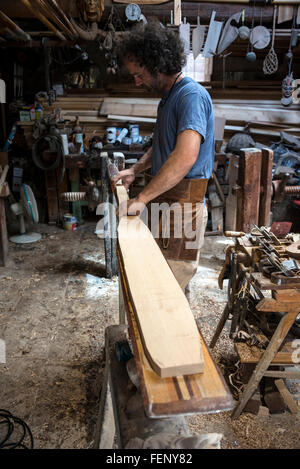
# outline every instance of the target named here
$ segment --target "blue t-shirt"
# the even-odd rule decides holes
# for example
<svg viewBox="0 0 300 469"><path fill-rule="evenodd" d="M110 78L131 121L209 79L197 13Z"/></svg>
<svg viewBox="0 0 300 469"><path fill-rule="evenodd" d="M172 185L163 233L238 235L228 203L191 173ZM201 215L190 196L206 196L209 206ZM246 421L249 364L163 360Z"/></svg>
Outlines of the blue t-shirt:
<svg viewBox="0 0 300 469"><path fill-rule="evenodd" d="M206 89L189 77L185 77L174 85L170 92L165 93L158 106L157 119L155 126L152 147L152 175L155 176L176 146L176 142L178 134L185 130L189 129L197 131L202 136L202 140L199 153L197 160L189 172L185 177L196 179L209 179L212 173L214 157L214 119L212 102L209 94Z"/></svg>

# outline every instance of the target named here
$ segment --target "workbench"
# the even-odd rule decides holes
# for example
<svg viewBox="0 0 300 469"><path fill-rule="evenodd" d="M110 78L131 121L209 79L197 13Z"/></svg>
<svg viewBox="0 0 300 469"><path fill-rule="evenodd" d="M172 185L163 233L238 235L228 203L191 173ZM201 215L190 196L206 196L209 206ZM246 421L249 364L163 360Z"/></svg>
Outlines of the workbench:
<svg viewBox="0 0 300 469"><path fill-rule="evenodd" d="M300 371L287 369L283 370L274 370L274 365L286 368L295 367L294 347L296 336L288 335L300 311L300 260L295 259L294 276L283 275L273 267L267 266L266 261L267 246L272 251L277 251L277 258L281 263L290 259L286 252L291 244L287 239L279 240L272 235L274 243L263 241L264 245L260 244L254 236L246 236L242 233L236 239L236 244L227 248L225 263L219 277L219 285L222 289L223 278L229 278L228 295L228 301L210 344L213 349L227 320L231 317L230 337L235 340L234 345L241 364L256 364L256 367L249 381L245 387L237 405L232 414L232 418L238 418L260 383L261 379L265 376L277 378L300 378ZM243 328L246 323L249 332L249 320L253 319L249 299L245 311L245 305L240 301L248 296L251 300L255 294L257 298L254 317L258 318L258 326L264 327L264 333L257 333L247 339L252 339L252 343L237 340L243 335ZM270 319L272 314L278 316L277 324L270 327ZM261 346L266 338L267 330L269 334L267 345ZM241 293L247 289L248 293L242 298ZM282 391L282 381L280 385Z"/></svg>

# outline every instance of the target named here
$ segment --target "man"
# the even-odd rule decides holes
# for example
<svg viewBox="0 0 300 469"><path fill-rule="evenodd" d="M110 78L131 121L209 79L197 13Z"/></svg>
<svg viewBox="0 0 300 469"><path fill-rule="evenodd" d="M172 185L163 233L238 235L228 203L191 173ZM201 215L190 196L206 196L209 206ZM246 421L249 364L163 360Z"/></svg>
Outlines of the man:
<svg viewBox="0 0 300 469"><path fill-rule="evenodd" d="M181 70L185 63L184 48L179 36L158 23L149 23L123 35L118 48L118 55L134 79L137 86L143 86L150 90L161 93L162 98L159 104L152 146L132 168L122 171L114 181L122 179L124 186L128 188L137 174L151 167L151 179L138 196L119 206L119 218L127 213L140 215L147 204L153 210L153 204L167 202L171 207L171 211L175 212L170 225L170 237L164 236L164 227L160 226L160 234L158 243L181 287L185 289L197 269L201 244L202 244L207 220L207 212L203 202L207 184L213 168L214 150L214 120L211 99L206 90L192 79L183 76ZM183 233L179 238L174 235L178 225L178 212L181 216L181 225ZM187 244L196 237L196 243L190 249Z"/></svg>

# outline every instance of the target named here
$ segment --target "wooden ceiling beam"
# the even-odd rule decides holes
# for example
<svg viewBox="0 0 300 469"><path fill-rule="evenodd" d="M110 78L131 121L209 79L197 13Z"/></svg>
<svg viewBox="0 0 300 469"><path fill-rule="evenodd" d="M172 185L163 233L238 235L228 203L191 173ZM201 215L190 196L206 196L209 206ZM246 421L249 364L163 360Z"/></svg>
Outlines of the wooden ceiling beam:
<svg viewBox="0 0 300 469"><path fill-rule="evenodd" d="M65 41L66 41L66 39L62 33L43 15L40 11L35 8L34 7L29 0L21 0L24 5L32 12L33 16L38 18L47 28L53 31L60 40Z"/></svg>
<svg viewBox="0 0 300 469"><path fill-rule="evenodd" d="M199 14L201 20L201 24L209 24L210 17L213 10L217 11L216 19L222 21L227 20L233 14L245 8L245 20L247 24L252 21L253 11L255 22L260 21L260 16L262 11L262 23L272 23L273 13L273 6L261 6L257 2L255 8L249 4L238 2L240 3L218 3L218 1L205 3L197 1L190 1L186 2L182 0L181 3L182 13L182 17L186 17L188 21L196 23L196 19ZM170 11L174 9L174 2L170 1L166 3L153 5L141 5L142 12L146 17L155 16L162 21L170 22ZM1 9L11 18L30 18L35 16L19 0L16 9L16 2L9 0L1 0ZM59 9L69 18L78 18L78 12L75 1L65 0L50 0L51 2L55 1ZM101 19L101 23L107 21L112 5L117 10L121 17L125 22L125 17L124 13L126 5L113 2L112 0L105 0L105 9Z"/></svg>
<svg viewBox="0 0 300 469"><path fill-rule="evenodd" d="M40 11L42 13L47 17L49 17L66 35L72 39L74 39L74 35L72 33L60 19L49 5L43 0L33 0L33 1L36 6Z"/></svg>
<svg viewBox="0 0 300 469"><path fill-rule="evenodd" d="M56 0L46 0L48 4L50 4L52 7L62 19L69 28L75 37L77 37L77 32L63 9L57 4Z"/></svg>
<svg viewBox="0 0 300 469"><path fill-rule="evenodd" d="M30 41L31 39L30 35L22 30L19 26L10 19L6 14L1 11L0 12L0 17L1 21L5 23L12 32L16 34L16 35L19 39L20 40L26 41Z"/></svg>
<svg viewBox="0 0 300 469"><path fill-rule="evenodd" d="M6 13L9 17L14 18L30 18L35 16L26 6L22 1L18 0L10 1L12 0L1 0L1 10ZM76 1L64 0L58 0L57 2L60 8L64 11L67 16L78 16L77 8L76 5Z"/></svg>

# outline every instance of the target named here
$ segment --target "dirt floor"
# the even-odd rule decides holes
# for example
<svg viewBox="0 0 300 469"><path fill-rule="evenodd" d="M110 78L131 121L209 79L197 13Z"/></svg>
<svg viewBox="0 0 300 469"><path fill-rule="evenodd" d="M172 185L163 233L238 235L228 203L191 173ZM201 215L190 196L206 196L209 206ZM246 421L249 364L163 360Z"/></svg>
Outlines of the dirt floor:
<svg viewBox="0 0 300 469"><path fill-rule="evenodd" d="M0 313L0 338L6 343L6 363L0 363L0 407L23 419L29 426L33 434L36 448L92 448L104 367L104 331L107 326L118 322L118 279L107 280L103 277L104 253L103 242L94 233L96 223L88 222L72 232L41 224L34 229L42 234L42 239L34 244L20 245L9 243L9 260L6 267L0 267L1 290ZM300 421L287 410L283 413L258 415L243 413L238 420L232 421L229 412L210 415L196 415L187 418L192 433L214 432L223 434L221 448L300 448L299 434ZM226 282L224 292L218 288L217 279L224 257L225 240L220 237L207 237L198 271L192 282L191 305L206 340L209 343L224 307L226 299ZM225 329L212 353L223 372L227 363L234 364L237 360L232 343Z"/></svg>

